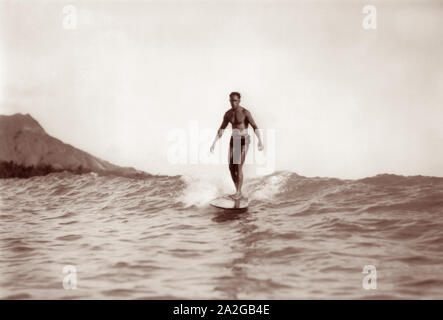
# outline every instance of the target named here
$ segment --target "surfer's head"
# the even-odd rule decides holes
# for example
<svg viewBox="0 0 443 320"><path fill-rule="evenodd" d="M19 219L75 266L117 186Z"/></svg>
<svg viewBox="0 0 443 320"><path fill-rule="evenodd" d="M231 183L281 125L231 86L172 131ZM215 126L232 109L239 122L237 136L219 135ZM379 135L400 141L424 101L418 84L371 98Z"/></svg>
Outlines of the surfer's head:
<svg viewBox="0 0 443 320"><path fill-rule="evenodd" d="M233 108L234 108L238 107L240 102L241 96L239 92L231 92L229 96L230 98L230 103Z"/></svg>

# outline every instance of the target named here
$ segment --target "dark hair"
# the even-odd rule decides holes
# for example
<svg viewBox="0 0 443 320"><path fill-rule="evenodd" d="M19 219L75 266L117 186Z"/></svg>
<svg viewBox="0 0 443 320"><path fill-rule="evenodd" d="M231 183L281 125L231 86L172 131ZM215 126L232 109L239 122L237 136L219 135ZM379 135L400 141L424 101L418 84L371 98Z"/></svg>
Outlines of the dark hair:
<svg viewBox="0 0 443 320"><path fill-rule="evenodd" d="M233 96L237 96L240 100L241 98L241 96L239 92L231 92L229 96L231 98Z"/></svg>

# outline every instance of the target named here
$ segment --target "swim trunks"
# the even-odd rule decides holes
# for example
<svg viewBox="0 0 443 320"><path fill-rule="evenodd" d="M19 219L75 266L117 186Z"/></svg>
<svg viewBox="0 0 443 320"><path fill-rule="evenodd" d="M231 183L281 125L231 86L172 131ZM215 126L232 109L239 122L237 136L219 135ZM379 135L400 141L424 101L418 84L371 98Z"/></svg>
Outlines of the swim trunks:
<svg viewBox="0 0 443 320"><path fill-rule="evenodd" d="M233 162L231 163L236 164L241 164L241 153L242 147L247 146L249 146L250 142L250 138L249 134L246 135L235 135L231 136L230 143L230 147L232 150L233 159L231 160L230 158L230 164L232 160Z"/></svg>
<svg viewBox="0 0 443 320"><path fill-rule="evenodd" d="M250 143L250 136L248 135L240 135L236 136L231 136L230 143L230 147L232 147L234 143L234 138L236 143L236 147L238 143L238 139L242 139L240 141L240 146L245 146L246 144L249 145Z"/></svg>

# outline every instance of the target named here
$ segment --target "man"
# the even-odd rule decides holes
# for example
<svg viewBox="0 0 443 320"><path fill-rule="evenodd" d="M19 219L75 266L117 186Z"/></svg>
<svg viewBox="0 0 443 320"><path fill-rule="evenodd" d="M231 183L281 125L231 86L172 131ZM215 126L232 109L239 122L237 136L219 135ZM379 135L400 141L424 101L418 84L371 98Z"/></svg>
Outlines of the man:
<svg viewBox="0 0 443 320"><path fill-rule="evenodd" d="M260 133L256 124L252 117L251 113L240 105L241 95L237 92L233 92L229 95L230 99L231 109L224 114L223 121L219 129L212 145L209 151L213 152L217 141L222 135L225 128L227 127L228 123L231 123L233 131L230 141L229 154L229 169L236 188L236 193L230 197L236 199L240 199L242 196L241 190L243 182L243 174L242 169L248 149L250 141L250 137L248 133L248 126L250 123L258 139L258 148L261 152L263 149L263 145Z"/></svg>

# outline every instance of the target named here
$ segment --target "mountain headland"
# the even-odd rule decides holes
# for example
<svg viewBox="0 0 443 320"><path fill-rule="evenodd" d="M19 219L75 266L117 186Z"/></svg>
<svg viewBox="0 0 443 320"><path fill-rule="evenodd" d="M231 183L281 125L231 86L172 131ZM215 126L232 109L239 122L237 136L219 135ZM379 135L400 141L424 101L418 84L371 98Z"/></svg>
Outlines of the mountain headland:
<svg viewBox="0 0 443 320"><path fill-rule="evenodd" d="M63 142L60 140L47 134L41 125L30 114L24 114L19 113L12 115L0 115L0 178L12 178L14 177L25 178L38 175L45 175L52 172L68 171L76 174L80 174L92 172L102 175L113 175L138 178L149 176L151 175L131 167L121 167L96 157L88 153Z"/></svg>

